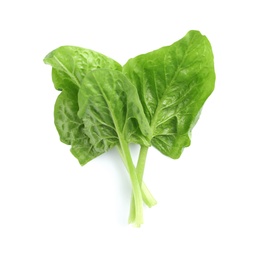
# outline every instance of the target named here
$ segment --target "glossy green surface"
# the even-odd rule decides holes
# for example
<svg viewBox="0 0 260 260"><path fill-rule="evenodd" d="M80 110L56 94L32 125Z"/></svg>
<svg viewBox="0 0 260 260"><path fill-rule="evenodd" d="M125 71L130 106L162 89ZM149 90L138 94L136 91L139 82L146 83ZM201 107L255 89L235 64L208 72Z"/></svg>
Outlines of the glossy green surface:
<svg viewBox="0 0 260 260"><path fill-rule="evenodd" d="M56 101L54 111L54 119L55 125L60 137L60 140L66 144L71 145L71 152L78 160L82 166L94 158L101 154L101 153L94 149L90 142L90 138L84 133L84 125L82 120L77 115L79 107L78 106L78 92L82 82L87 72L99 68L108 68L117 70L121 70L121 66L115 61L101 54L94 51L72 46L63 46L54 50L45 57L44 62L52 66L52 78L55 88L62 91Z"/></svg>
<svg viewBox="0 0 260 260"><path fill-rule="evenodd" d="M122 138L128 143L137 143L143 145L149 146L149 144L151 134L150 127L142 108L136 89L122 72L104 69L98 69L87 74L83 82L78 95L79 110L78 114L80 118L82 118L85 125L85 132L90 138L92 143L98 151L106 151L110 148L120 143L120 138Z"/></svg>
<svg viewBox="0 0 260 260"><path fill-rule="evenodd" d="M129 60L123 67L123 71L136 87L138 91L143 107L152 129L152 133L153 137L151 141L153 146L166 155L173 158L178 158L181 154L183 148L190 145L190 132L197 120L201 109L205 101L214 89L215 77L213 56L211 46L206 37L202 35L197 31L190 31L186 36L172 45L154 51Z"/></svg>

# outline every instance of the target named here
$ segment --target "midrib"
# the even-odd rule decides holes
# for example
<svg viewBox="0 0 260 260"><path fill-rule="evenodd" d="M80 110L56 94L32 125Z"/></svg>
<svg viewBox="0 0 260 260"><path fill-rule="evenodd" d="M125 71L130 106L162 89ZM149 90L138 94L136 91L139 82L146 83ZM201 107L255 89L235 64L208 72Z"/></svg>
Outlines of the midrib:
<svg viewBox="0 0 260 260"><path fill-rule="evenodd" d="M152 121L151 122L151 126L152 132L153 134L157 125L156 124L158 117L158 115L160 111L161 110L163 105L163 101L167 93L167 89L173 84L177 77L183 64L185 59L186 59L187 54L190 48L190 44L189 44L187 49L186 50L182 60L180 64L179 64L173 77L169 84L166 83L167 85L164 91L163 95L159 101L156 108ZM192 40L191 38L191 40L190 43ZM153 137L155 136L154 134Z"/></svg>
<svg viewBox="0 0 260 260"><path fill-rule="evenodd" d="M66 73L69 75L77 86L80 87L80 84L76 77L72 74L60 60L54 55L53 57L63 69L65 72Z"/></svg>

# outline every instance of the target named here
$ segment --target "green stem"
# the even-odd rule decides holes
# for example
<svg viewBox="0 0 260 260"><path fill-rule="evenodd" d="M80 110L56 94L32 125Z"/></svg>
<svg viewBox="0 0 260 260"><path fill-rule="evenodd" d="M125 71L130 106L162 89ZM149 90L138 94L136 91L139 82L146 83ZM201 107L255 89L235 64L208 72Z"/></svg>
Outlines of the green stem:
<svg viewBox="0 0 260 260"><path fill-rule="evenodd" d="M148 149L149 148L145 146L141 146L141 147L138 160L136 169L137 173L137 177L141 188L143 200L148 207L151 207L157 204L157 202L152 195L148 189L143 181L143 177L145 165ZM132 196L131 202L129 219L129 223L134 222L136 213L135 208L135 203L134 196Z"/></svg>
<svg viewBox="0 0 260 260"><path fill-rule="evenodd" d="M137 176L136 168L135 167L133 163L130 151L127 143L122 139L120 141L120 154L124 162L129 173L130 179L131 181L133 194L135 207L135 215L134 220L130 223L134 222L134 223L138 228L143 222L143 200L141 190Z"/></svg>
<svg viewBox="0 0 260 260"><path fill-rule="evenodd" d="M144 203L150 208L155 205L157 204L157 202L149 190L144 182L142 180L141 190ZM122 153L121 147L118 144L117 149L118 147L118 151L123 161L126 168L127 168L126 162ZM144 167L145 165L143 164L142 171L141 175L143 175L144 171ZM139 168L142 164L140 162L139 164ZM146 157L148 149L147 149L145 157ZM144 156L140 156L143 158L144 158ZM140 167L139 170L141 171ZM132 199L133 201L133 196ZM138 176L138 173L137 174Z"/></svg>
<svg viewBox="0 0 260 260"><path fill-rule="evenodd" d="M148 207L151 207L157 204L157 202L154 198L149 190L143 181L143 176L145 167L146 159L148 151L148 147L142 146L141 147L137 165L137 176L138 180L141 185L142 191L143 199L145 203Z"/></svg>
<svg viewBox="0 0 260 260"><path fill-rule="evenodd" d="M150 208L156 205L157 203L156 199L153 196L143 181L142 183L142 187L141 187L143 199L144 203Z"/></svg>
<svg viewBox="0 0 260 260"><path fill-rule="evenodd" d="M141 146L138 160L136 170L137 168L138 179L141 183L143 177L145 165L147 155L148 151L148 147L144 146Z"/></svg>

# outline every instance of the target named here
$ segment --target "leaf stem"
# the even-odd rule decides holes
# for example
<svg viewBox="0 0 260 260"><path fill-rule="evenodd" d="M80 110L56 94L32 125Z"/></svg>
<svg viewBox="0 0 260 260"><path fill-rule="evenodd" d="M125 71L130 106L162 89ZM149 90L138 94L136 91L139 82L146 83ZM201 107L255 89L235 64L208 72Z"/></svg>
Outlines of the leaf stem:
<svg viewBox="0 0 260 260"><path fill-rule="evenodd" d="M148 147L144 146L141 146L141 147L138 160L136 170L137 168L137 176L138 180L141 185L142 191L143 199L145 203L148 207L151 207L157 204L157 202L152 195L143 181L143 177L145 166L148 151Z"/></svg>
<svg viewBox="0 0 260 260"><path fill-rule="evenodd" d="M121 139L120 142L120 154L122 158L129 173L130 178L132 186L134 204L135 206L135 215L133 220L132 218L130 223L134 223L137 227L140 227L143 222L143 200L142 196L141 189L137 176L137 171L133 163L129 147L125 140Z"/></svg>
<svg viewBox="0 0 260 260"><path fill-rule="evenodd" d="M136 168L137 176L137 178L141 187L142 195L143 200L148 207L151 207L157 204L157 202L150 192L147 187L143 181L143 177L146 159L148 151L148 147L144 146L141 146L138 160ZM136 211L135 210L135 203L134 196L132 196L130 210L129 219L129 223L134 222L135 218Z"/></svg>

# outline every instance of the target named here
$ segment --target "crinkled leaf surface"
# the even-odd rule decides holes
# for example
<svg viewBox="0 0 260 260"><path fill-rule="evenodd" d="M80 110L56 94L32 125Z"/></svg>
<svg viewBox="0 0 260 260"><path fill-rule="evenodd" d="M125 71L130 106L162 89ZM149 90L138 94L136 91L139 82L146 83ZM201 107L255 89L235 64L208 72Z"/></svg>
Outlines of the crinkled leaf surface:
<svg viewBox="0 0 260 260"><path fill-rule="evenodd" d="M94 69L101 68L108 68L121 70L121 65L109 58L96 52L77 47L67 46L59 48L48 54L44 60L44 62L53 66L52 73L52 77L55 88L62 91L56 101L54 111L54 119L55 125L60 137L60 140L66 144L71 145L71 152L78 160L81 166L106 151L99 149L98 152L90 142L90 138L84 133L84 125L82 120L77 115L79 107L78 106L78 93L81 82L86 73Z"/></svg>
<svg viewBox="0 0 260 260"><path fill-rule="evenodd" d="M96 151L89 141L89 137L84 133L84 125L81 119L79 119L77 115L78 109L78 105L77 98L78 90L74 87L70 81L65 81L68 85L65 87L70 87L70 91L62 91L58 97L55 104L54 113L54 119L55 125L60 137L60 140L66 144L71 145L71 150L72 154L76 157L81 165L85 164L102 153Z"/></svg>
<svg viewBox="0 0 260 260"><path fill-rule="evenodd" d="M190 133L199 116L200 111L205 101L214 89L215 76L212 49L208 39L197 31L190 31L182 39L171 45L143 55L141 55L129 60L123 67L123 72L137 88L144 110L150 124L152 131L152 145L164 154L172 158L177 158L181 155L183 148L190 145Z"/></svg>
<svg viewBox="0 0 260 260"><path fill-rule="evenodd" d="M129 143L133 142L148 146L150 145L149 141L151 137L150 127L140 102L136 88L132 84L121 72L103 69L99 69L89 72L82 82L82 86L79 91L78 100L79 106L79 110L78 114L85 124L85 128L86 134L90 137L91 141L97 151L110 148L120 143L122 139Z"/></svg>
<svg viewBox="0 0 260 260"><path fill-rule="evenodd" d="M53 76L53 81L56 89L60 90L62 89L59 82L59 78L67 79L71 81L80 88L80 83L85 76L88 71L99 68L108 68L114 70L122 70L121 65L112 59L104 55L97 52L79 47L73 46L62 46L49 53L44 60L45 63L50 65L57 70ZM58 78L55 77L59 74Z"/></svg>

